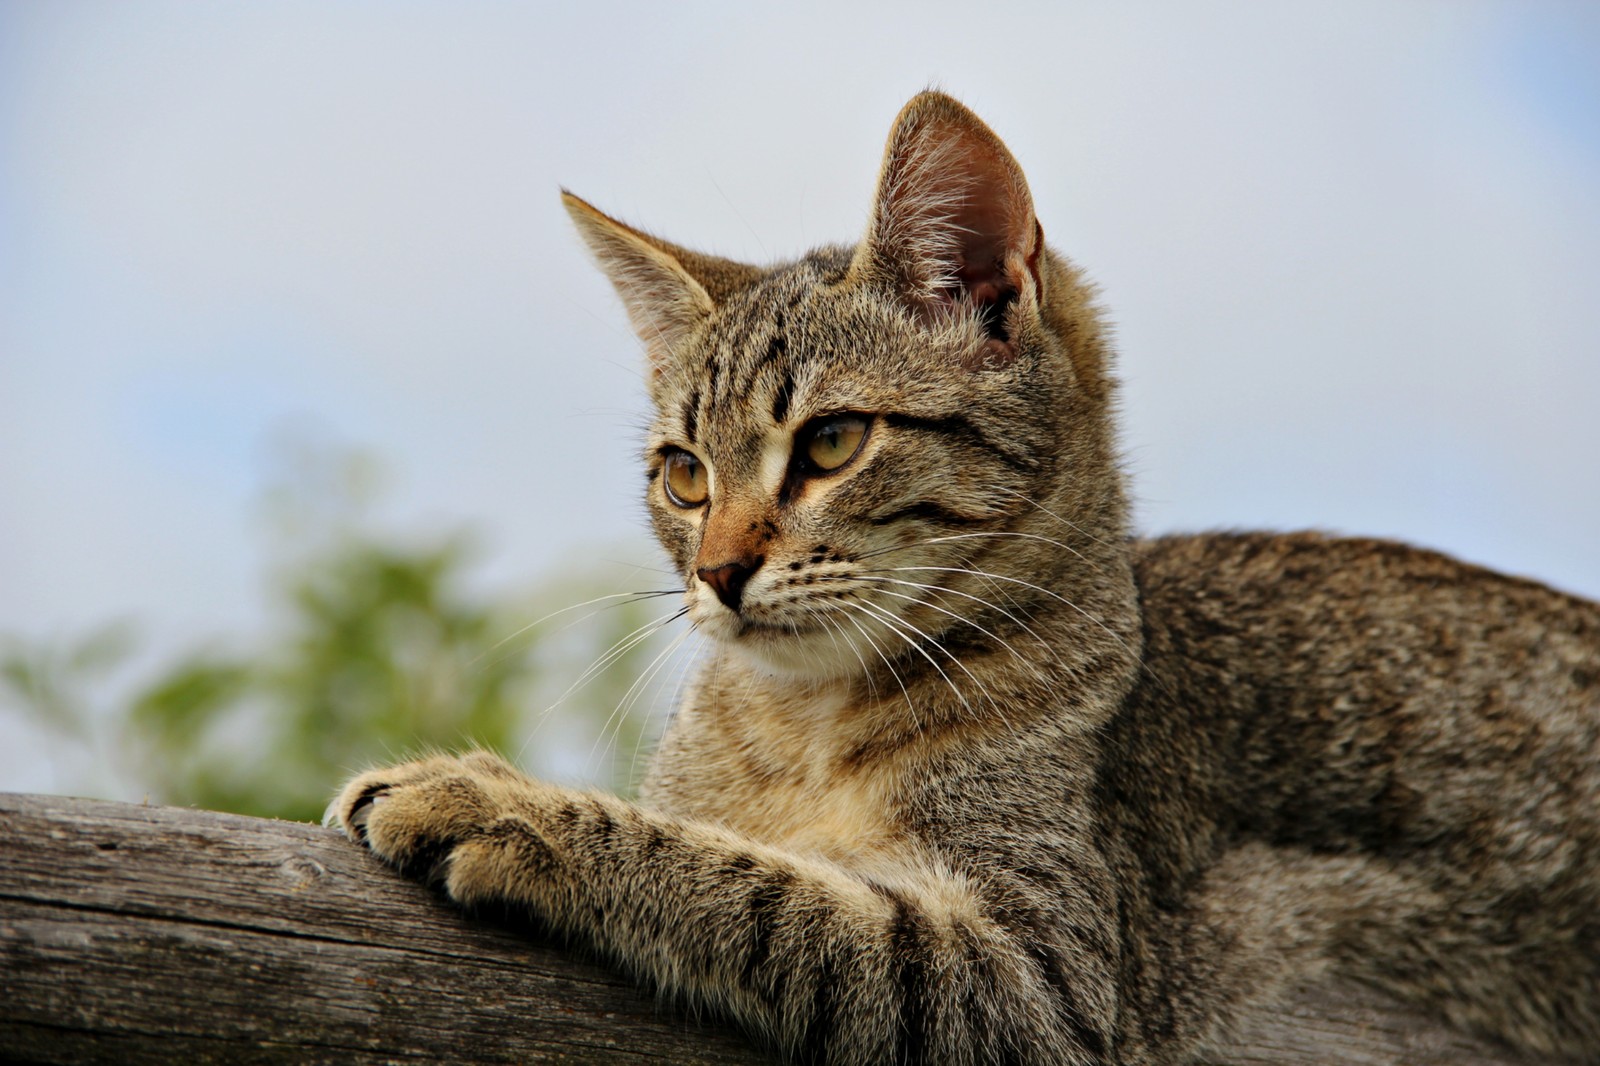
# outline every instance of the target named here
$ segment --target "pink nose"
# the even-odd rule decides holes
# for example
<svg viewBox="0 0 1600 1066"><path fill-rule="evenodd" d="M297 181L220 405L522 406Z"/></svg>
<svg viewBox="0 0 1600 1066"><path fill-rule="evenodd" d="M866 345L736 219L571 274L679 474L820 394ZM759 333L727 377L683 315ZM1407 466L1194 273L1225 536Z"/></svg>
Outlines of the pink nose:
<svg viewBox="0 0 1600 1066"><path fill-rule="evenodd" d="M743 590L749 578L764 563L764 556L746 557L714 567L704 567L696 570L697 577L713 589L720 601L732 611L738 612Z"/></svg>

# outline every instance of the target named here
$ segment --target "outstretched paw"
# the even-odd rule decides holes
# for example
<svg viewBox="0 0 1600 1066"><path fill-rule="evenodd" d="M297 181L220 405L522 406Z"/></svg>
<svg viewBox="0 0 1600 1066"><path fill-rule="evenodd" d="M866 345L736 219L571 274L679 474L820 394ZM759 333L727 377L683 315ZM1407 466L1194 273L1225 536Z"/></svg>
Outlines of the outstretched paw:
<svg viewBox="0 0 1600 1066"><path fill-rule="evenodd" d="M385 861L409 874L444 884L451 895L461 901L508 894L506 885L485 884L476 855L485 850L504 851L503 841L515 840L521 848L542 838L534 827L549 788L529 780L499 757L481 751L458 757L437 756L359 775L345 786L329 809L328 819Z"/></svg>

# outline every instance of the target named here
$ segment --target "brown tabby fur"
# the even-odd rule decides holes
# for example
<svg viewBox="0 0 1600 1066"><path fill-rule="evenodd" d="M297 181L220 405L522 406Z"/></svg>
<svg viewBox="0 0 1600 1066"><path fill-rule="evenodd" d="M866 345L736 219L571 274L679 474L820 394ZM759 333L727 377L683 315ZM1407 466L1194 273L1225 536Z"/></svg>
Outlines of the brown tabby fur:
<svg viewBox="0 0 1600 1066"><path fill-rule="evenodd" d="M386 861L438 877L460 903L507 902L688 1001L724 1012L792 1059L844 1063L1178 1063L1201 1051L1219 1027L1296 979L1333 972L1386 990L1458 1024L1534 1051L1600 1058L1600 605L1399 544L1311 535L1231 534L1132 540L1112 421L1114 386L1106 327L1078 270L1045 246L1020 169L993 133L953 99L925 92L895 122L866 239L762 270L691 253L615 222L570 195L565 202L645 340L656 416L646 455L655 528L685 581L690 618L716 645L670 726L639 804L528 780L490 754L435 758L357 777L330 814ZM832 474L803 469L795 436L816 418L847 411L871 419L860 453ZM691 450L710 472L709 505L676 507L661 485L664 454ZM701 574L731 567L748 581L730 606Z"/></svg>

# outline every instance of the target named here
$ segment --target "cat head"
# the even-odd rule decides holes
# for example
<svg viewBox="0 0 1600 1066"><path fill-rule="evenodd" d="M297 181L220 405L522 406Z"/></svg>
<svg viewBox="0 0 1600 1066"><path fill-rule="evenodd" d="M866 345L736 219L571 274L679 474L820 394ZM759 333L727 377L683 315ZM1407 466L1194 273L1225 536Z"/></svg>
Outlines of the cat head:
<svg viewBox="0 0 1600 1066"><path fill-rule="evenodd" d="M648 387L657 411L647 441L648 501L657 534L683 575L691 618L701 630L767 668L813 677L867 674L909 659L909 668L957 673L953 659L1040 639L1041 619L1091 612L1105 580L1107 547L1122 545L1125 507L1110 443L1108 349L1088 290L1071 267L1047 249L1022 170L994 132L954 99L928 91L904 107L889 137L867 235L856 247L820 249L792 262L763 269L689 251L616 221L568 193L563 200L646 345Z"/></svg>

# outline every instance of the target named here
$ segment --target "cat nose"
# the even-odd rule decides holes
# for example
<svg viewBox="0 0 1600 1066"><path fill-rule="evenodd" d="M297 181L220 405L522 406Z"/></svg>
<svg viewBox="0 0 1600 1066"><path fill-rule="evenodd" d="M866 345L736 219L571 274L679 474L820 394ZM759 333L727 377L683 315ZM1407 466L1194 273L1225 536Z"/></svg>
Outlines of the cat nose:
<svg viewBox="0 0 1600 1066"><path fill-rule="evenodd" d="M764 562L764 555L748 556L714 567L703 567L696 570L697 577L714 590L719 600L732 611L738 612L743 590L749 578Z"/></svg>

